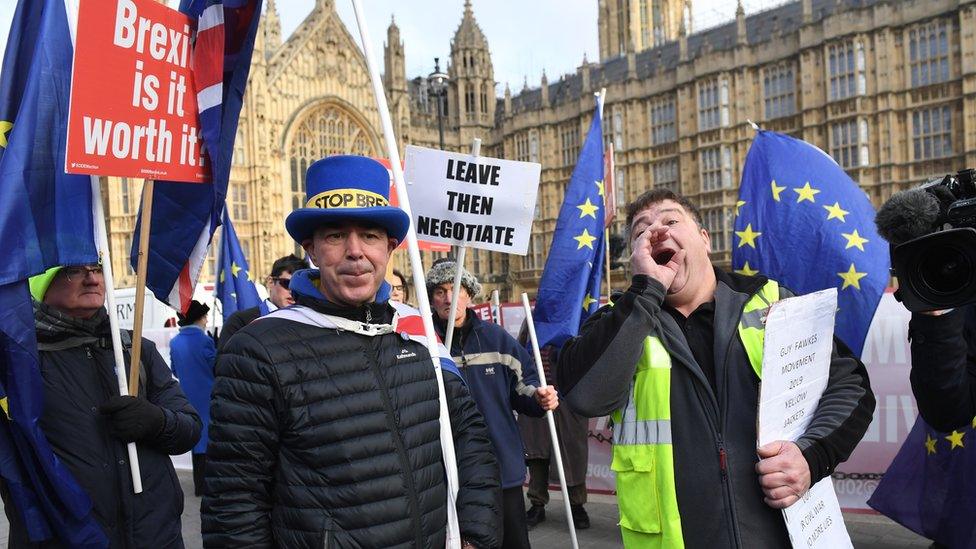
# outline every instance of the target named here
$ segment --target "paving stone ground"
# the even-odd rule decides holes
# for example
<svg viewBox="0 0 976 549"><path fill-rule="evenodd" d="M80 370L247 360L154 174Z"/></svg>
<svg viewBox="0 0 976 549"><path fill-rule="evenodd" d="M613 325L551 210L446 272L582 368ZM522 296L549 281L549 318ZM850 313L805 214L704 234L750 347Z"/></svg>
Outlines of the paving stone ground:
<svg viewBox="0 0 976 549"><path fill-rule="evenodd" d="M857 549L893 549L926 548L932 543L882 516L870 514L845 513L845 522ZM617 521L617 510L613 496L591 495L586 507L591 520L591 529L578 531L579 546L583 549L604 549L622 547ZM560 492L551 492L552 499L547 508L547 520L529 532L532 546L537 549L567 549L570 545L570 538L566 528ZM178 471L185 496L183 519L184 539L187 549L203 549L200 533L200 498L193 496L192 477L190 471ZM0 519L0 549L6 549L8 525L4 514Z"/></svg>

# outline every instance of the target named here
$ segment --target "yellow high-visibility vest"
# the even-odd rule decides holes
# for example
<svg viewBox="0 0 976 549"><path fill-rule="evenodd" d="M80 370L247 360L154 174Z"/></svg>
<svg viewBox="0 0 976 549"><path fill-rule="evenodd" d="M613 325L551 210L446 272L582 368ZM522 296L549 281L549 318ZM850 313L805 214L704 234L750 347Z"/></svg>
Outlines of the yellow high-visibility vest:
<svg viewBox="0 0 976 549"><path fill-rule="evenodd" d="M632 549L676 549L684 547L675 486L670 403L671 377L671 358L658 336L648 336L644 342L644 349L636 369L627 404L613 413L613 454L611 468L616 474L616 486L622 536L625 547ZM770 305L779 299L779 285L770 279L745 305L737 328L754 372L761 378L765 316Z"/></svg>

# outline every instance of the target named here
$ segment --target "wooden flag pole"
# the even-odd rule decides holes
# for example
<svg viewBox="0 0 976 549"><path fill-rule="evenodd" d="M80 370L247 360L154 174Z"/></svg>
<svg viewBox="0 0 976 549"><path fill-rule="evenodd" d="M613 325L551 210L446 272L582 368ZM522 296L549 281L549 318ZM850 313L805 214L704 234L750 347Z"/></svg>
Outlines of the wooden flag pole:
<svg viewBox="0 0 976 549"><path fill-rule="evenodd" d="M550 432L554 455L560 480L567 520L573 549L579 548L565 474L555 422L553 410L547 410L546 416ZM541 387L548 386L534 324L531 307L527 293L522 293L522 299L528 331L538 372Z"/></svg>
<svg viewBox="0 0 976 549"><path fill-rule="evenodd" d="M463 243L459 248L458 255L455 264L456 266L452 289L452 295L450 311L446 324L446 330L444 343L449 353L451 352L451 348L455 328L454 321L458 306L459 289L461 282L462 269L464 265L467 248L467 243ZM474 138L472 143L471 154L474 158L480 156L481 138ZM474 296L469 297L474 298Z"/></svg>
<svg viewBox="0 0 976 549"><path fill-rule="evenodd" d="M129 395L138 396L143 326L143 320L145 305L145 295L148 260L148 254L152 209L154 180L148 179L144 181L142 201L142 211L137 269L137 276L130 370L128 381L129 385Z"/></svg>
<svg viewBox="0 0 976 549"><path fill-rule="evenodd" d="M125 397L128 393L125 364L122 348L121 334L118 321L118 309L116 308L114 279L101 192L101 176L91 176L94 228L97 246L102 265L105 288L106 304L108 309L113 353L115 361L119 394ZM133 490L137 495L142 492L141 474L136 445L134 442L126 443Z"/></svg>

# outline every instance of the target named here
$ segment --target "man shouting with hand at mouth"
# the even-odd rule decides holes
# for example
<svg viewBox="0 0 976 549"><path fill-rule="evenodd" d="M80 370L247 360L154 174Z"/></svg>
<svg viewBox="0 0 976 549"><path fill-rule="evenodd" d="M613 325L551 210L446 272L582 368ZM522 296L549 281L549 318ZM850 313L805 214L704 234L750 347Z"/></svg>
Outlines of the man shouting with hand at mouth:
<svg viewBox="0 0 976 549"><path fill-rule="evenodd" d="M869 426L875 403L864 365L835 339L828 385L808 430L797 442L779 441L756 449L756 421L766 313L771 303L793 295L771 279L724 272L712 266L709 256L711 241L697 208L685 198L666 190L651 190L627 206L627 223L631 240L632 285L613 305L601 309L582 326L579 336L568 341L559 354L558 382L570 407L589 417L613 416L613 460L623 541L626 547L790 547L780 510L794 503L814 483L827 476L848 457Z"/></svg>

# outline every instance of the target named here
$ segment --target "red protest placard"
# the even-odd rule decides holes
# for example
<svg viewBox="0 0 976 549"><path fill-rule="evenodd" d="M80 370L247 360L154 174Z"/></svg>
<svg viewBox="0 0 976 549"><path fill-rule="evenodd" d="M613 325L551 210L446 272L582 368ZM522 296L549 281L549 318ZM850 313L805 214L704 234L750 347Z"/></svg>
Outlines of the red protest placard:
<svg viewBox="0 0 976 549"><path fill-rule="evenodd" d="M204 182L210 179L209 162L201 148L196 95L191 66L192 23L190 18L153 0L80 0L71 90L65 171L69 173L162 179L190 182Z"/></svg>

